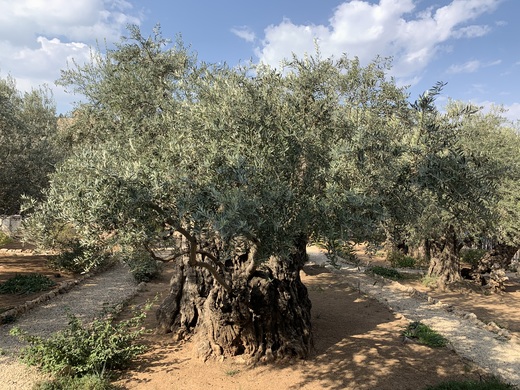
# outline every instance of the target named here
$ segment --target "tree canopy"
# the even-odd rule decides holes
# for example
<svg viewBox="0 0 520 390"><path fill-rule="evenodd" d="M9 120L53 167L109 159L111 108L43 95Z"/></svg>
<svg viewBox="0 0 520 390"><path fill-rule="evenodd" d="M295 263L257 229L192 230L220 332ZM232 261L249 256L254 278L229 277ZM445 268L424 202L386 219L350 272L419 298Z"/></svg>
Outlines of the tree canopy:
<svg viewBox="0 0 520 390"><path fill-rule="evenodd" d="M393 161L400 156L395 134L405 131L400 118L406 118L407 105L405 92L385 77L386 62L378 59L364 69L356 59L325 60L317 58L295 59L287 62L284 73L262 66L249 66L238 69L197 63L193 55L179 43L166 50L166 41L158 34L146 39L133 29L133 36L103 57L96 58L90 65L65 71L60 82L85 95L89 101L77 108L70 133L81 134L77 149L59 168L53 179L45 208L48 216L74 225L86 245L93 245L106 236L107 246L119 242L143 246L163 236L165 228L182 231L196 239L202 249L217 242L226 251L233 251L236 245L256 245L260 260L291 251L298 236L319 236L359 241L368 239L380 233L379 224L383 218Z"/></svg>
<svg viewBox="0 0 520 390"><path fill-rule="evenodd" d="M364 67L356 58L323 59L319 55L288 59L282 70L252 64L234 68L202 63L179 40L172 44L162 37L158 27L150 37L143 37L137 27L131 27L130 36L105 54L95 54L90 64L65 69L59 83L85 96L87 101L77 106L64 136L72 146L52 177L43 203L36 204L30 223L32 235L47 245L63 244L63 229L71 231L69 247L93 254L117 250L132 252L145 250L155 257L161 248L173 249L167 260L175 260L178 268L159 313L160 326L181 336L197 329L202 336L203 354L248 354L257 358L276 351L277 356L307 356L312 342L310 327L310 301L298 275L305 260L305 247L310 239L352 241L414 240L427 243L434 251L430 271L450 283L458 271L457 251L463 243L486 231L501 240L517 240L518 173L504 168L518 165L518 157L504 145L518 145L518 134L505 129L495 115L483 116L475 106L452 103L443 113L434 104L443 87L441 82L410 105L407 92L386 75L391 61L379 58ZM85 256L77 260L85 270L98 264L97 257ZM487 140L483 149L474 139L477 133ZM497 218L505 206L509 217Z"/></svg>
<svg viewBox="0 0 520 390"><path fill-rule="evenodd" d="M17 90L14 80L9 77L0 81L0 215L19 213L23 194L40 199L41 191L46 187L48 174L54 170L54 164L59 160L59 153L55 145L57 121L54 102L48 88L43 87L24 94Z"/></svg>

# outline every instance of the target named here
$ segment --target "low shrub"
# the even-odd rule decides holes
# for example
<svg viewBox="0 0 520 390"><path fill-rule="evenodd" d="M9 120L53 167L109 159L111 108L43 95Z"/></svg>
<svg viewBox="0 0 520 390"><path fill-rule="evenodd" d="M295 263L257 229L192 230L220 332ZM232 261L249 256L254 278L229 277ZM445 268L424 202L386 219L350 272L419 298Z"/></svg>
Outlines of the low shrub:
<svg viewBox="0 0 520 390"><path fill-rule="evenodd" d="M81 377L73 377L67 376L59 377L53 380L38 383L32 388L35 390L114 390L119 389L119 387L112 385L108 378L98 375L89 375L91 374Z"/></svg>
<svg viewBox="0 0 520 390"><path fill-rule="evenodd" d="M477 267L479 262L485 254L487 250L481 249L462 248L460 252L460 258L461 262L471 265L472 269Z"/></svg>
<svg viewBox="0 0 520 390"><path fill-rule="evenodd" d="M434 276L430 276L426 275L422 277L421 282L424 286L433 288L437 287L438 283L438 276L432 275Z"/></svg>
<svg viewBox="0 0 520 390"><path fill-rule="evenodd" d="M426 325L419 322L411 322L404 331L403 336L416 340L420 344L422 344L434 348L444 347L448 342L448 340L438 333Z"/></svg>
<svg viewBox="0 0 520 390"><path fill-rule="evenodd" d="M400 279L402 279L403 276L396 269L384 267L382 266L372 266L367 268L365 272L369 274L382 276L383 277L395 280Z"/></svg>
<svg viewBox="0 0 520 390"><path fill-rule="evenodd" d="M90 375L96 375L103 376L107 370L115 370L124 368L137 356L146 350L145 346L137 344L136 340L143 334L144 330L141 325L151 305L147 305L140 313L136 313L131 319L116 323L110 315L96 320L86 326L75 316L69 313L69 322L66 328L47 339L37 336L30 335L16 327L9 333L30 345L21 351L21 358L26 364L38 367L44 371L52 373L58 376L79 377Z"/></svg>
<svg viewBox="0 0 520 390"><path fill-rule="evenodd" d="M339 268L338 260L341 258L347 261L353 262L357 264L358 260L354 252L354 249L350 243L346 241L342 240L331 240L319 241L313 242L319 247L326 250L325 256L327 257L329 263L334 267Z"/></svg>
<svg viewBox="0 0 520 390"><path fill-rule="evenodd" d="M1 231L0 232L0 247L9 243L13 241L12 240L10 236Z"/></svg>
<svg viewBox="0 0 520 390"><path fill-rule="evenodd" d="M147 282L155 278L160 273L161 269L161 264L156 260L145 250L136 250L124 254L123 260L130 268L130 270L134 278L138 282Z"/></svg>
<svg viewBox="0 0 520 390"><path fill-rule="evenodd" d="M410 256L406 255L401 252L397 251L392 251L387 254L387 260L393 268L415 268L418 264L417 260Z"/></svg>
<svg viewBox="0 0 520 390"><path fill-rule="evenodd" d="M0 284L0 294L28 294L48 290L57 284L45 275L39 274L17 274Z"/></svg>
<svg viewBox="0 0 520 390"><path fill-rule="evenodd" d="M498 379L494 378L478 381L451 381L443 382L437 385L427 387L425 390L513 390L517 388L513 385L504 383Z"/></svg>
<svg viewBox="0 0 520 390"><path fill-rule="evenodd" d="M71 241L67 247L63 247L61 253L55 256L49 257L49 265L53 268L61 270L65 270L76 273L84 272L88 272L101 266L107 264L110 256L102 251L101 248L84 246L78 241Z"/></svg>

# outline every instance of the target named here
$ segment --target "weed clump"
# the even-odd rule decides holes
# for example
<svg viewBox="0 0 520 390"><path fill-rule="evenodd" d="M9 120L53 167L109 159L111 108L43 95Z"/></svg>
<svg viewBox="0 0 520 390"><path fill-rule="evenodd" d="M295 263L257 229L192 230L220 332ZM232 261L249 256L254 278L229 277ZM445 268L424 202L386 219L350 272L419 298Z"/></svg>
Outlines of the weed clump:
<svg viewBox="0 0 520 390"><path fill-rule="evenodd" d="M39 367L42 371L51 373L59 377L68 377L62 381L74 382L74 378L88 377L104 377L109 370L118 370L126 367L136 357L146 351L146 347L135 342L146 331L141 326L150 304L144 310L136 314L130 319L116 323L112 316L106 316L100 319L95 319L91 324L84 324L73 314L69 313L68 327L47 339L37 336L30 335L16 327L9 333L30 345L21 351L21 360L29 365Z"/></svg>
<svg viewBox="0 0 520 390"><path fill-rule="evenodd" d="M417 260L413 257L406 255L401 252L397 251L392 251L387 254L387 260L393 268L415 268L418 264Z"/></svg>
<svg viewBox="0 0 520 390"><path fill-rule="evenodd" d="M28 294L48 290L57 284L54 281L46 276L41 274L18 274L0 284L0 294Z"/></svg>
<svg viewBox="0 0 520 390"><path fill-rule="evenodd" d="M408 338L413 339L418 343L424 345L434 348L438 348L446 346L448 342L448 340L438 333L426 325L416 321L409 324L405 330L402 335Z"/></svg>
<svg viewBox="0 0 520 390"><path fill-rule="evenodd" d="M373 267L369 267L364 271L368 274L377 275L394 280L402 279L403 277L401 273L395 269L393 268L389 268L381 266L371 266Z"/></svg>

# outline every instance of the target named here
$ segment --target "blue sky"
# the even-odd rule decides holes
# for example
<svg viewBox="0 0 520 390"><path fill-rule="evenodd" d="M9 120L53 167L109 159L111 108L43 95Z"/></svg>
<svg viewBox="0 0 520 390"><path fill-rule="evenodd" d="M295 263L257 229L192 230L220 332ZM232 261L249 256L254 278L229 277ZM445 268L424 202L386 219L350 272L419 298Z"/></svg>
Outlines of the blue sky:
<svg viewBox="0 0 520 390"><path fill-rule="evenodd" d="M502 105L509 111L505 115L512 120L520 119L520 0L514 0L298 0L266 0L262 2L201 0L192 2L169 0L0 0L0 78L9 74L15 78L19 89L26 90L44 83L53 88L59 112L65 113L73 107L69 103L78 99L53 85L60 72L72 58L79 62L87 60L96 40L114 42L123 34L128 23L139 24L144 35L148 35L156 23L160 23L164 36L173 38L179 33L198 55L199 59L208 62L225 62L231 65L250 60L267 62L275 67L293 52L299 55L314 51L314 40L318 41L323 55L337 57L344 53L351 57L357 56L366 64L377 55L392 56L394 65L391 73L401 85L410 85L412 99L438 81L448 82L443 97L472 102L483 106Z"/></svg>

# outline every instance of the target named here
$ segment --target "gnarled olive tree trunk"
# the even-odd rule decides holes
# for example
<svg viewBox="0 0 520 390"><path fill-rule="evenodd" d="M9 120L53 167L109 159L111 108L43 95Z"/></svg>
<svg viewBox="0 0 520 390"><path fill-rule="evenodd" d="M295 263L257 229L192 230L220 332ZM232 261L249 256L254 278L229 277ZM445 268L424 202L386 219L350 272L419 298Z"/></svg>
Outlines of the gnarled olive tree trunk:
<svg viewBox="0 0 520 390"><path fill-rule="evenodd" d="M461 244L457 241L457 236L452 226L450 226L447 231L441 242L433 242L431 246L434 252L431 258L428 272L428 276L435 277L437 278L437 283L440 288L444 288L450 284L461 280L459 265L459 252L461 248Z"/></svg>
<svg viewBox="0 0 520 390"><path fill-rule="evenodd" d="M480 259L476 268L472 274L473 280L483 281L484 279L482 275L489 272L490 276L488 283L488 286L495 291L503 291L505 287L504 283L509 279L506 275L506 269L511 263L513 257L518 250L518 247L504 244L497 244Z"/></svg>
<svg viewBox="0 0 520 390"><path fill-rule="evenodd" d="M226 290L206 269L190 266L188 260L179 261L176 265L176 271L171 281L169 294L161 305L157 313L160 331L172 332L177 340L193 335L196 342L198 356L205 359L215 356L231 356L242 355L250 362L291 357L300 358L307 358L312 347L311 317L310 313L311 305L306 288L300 280L300 271L305 260L305 247L284 259L273 257L266 263L256 267L251 253L238 256L226 262L224 271L231 275L230 291Z"/></svg>

